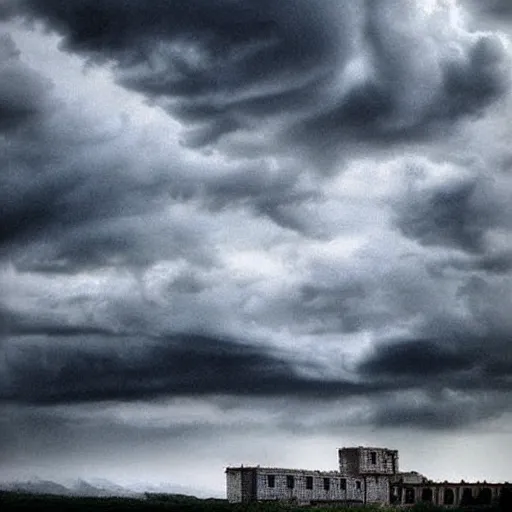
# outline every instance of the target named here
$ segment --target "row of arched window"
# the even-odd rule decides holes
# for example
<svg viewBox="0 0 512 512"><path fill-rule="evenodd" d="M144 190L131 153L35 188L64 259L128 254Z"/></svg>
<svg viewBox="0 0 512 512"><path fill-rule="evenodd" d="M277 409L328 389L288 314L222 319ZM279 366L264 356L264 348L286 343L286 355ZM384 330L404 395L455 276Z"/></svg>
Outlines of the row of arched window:
<svg viewBox="0 0 512 512"><path fill-rule="evenodd" d="M492 498L492 490L489 488L485 488L481 489L477 497L473 498L472 488L464 488L462 492L461 501L460 505L481 504L491 504ZM455 494L453 488L444 488L443 497L443 505L453 505L455 502ZM414 504L416 501L416 490L411 487L405 489L405 495L404 500L405 504ZM430 488L423 488L421 491L421 501L426 502L433 502L433 490Z"/></svg>

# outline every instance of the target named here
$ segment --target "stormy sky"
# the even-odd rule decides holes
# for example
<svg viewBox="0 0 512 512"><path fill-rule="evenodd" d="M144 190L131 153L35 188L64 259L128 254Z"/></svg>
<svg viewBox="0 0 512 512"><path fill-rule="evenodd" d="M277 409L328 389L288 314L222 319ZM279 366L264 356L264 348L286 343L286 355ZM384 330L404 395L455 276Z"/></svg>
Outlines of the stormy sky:
<svg viewBox="0 0 512 512"><path fill-rule="evenodd" d="M0 479L103 477L124 484L170 482L223 495L225 465L251 464L336 469L336 447L366 444L399 449L401 468L417 470L434 479L510 480L512 433L512 123L512 5L509 0L278 0L4 0L0 7Z"/></svg>

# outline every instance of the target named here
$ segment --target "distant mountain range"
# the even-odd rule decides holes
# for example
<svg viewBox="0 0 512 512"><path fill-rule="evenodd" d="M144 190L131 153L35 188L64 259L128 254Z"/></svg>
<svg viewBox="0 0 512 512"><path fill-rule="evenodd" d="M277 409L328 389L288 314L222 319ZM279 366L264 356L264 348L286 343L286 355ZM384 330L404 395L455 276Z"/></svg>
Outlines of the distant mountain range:
<svg viewBox="0 0 512 512"><path fill-rule="evenodd" d="M153 484L141 483L127 487L122 486L104 479L95 479L87 481L80 479L65 485L64 484L42 479L35 479L27 481L17 481L0 483L0 490L24 492L35 494L49 494L65 496L106 497L126 497L143 498L145 493L174 494L188 495L202 498L215 497L219 497L219 493L190 488L185 486L169 484Z"/></svg>
<svg viewBox="0 0 512 512"><path fill-rule="evenodd" d="M116 484L106 481L98 485L79 479L69 485L65 485L48 480L36 479L35 480L0 483L0 489L2 490L26 492L36 494L50 494L66 496L77 496L100 497L116 496L129 497L143 497L143 493L130 490Z"/></svg>

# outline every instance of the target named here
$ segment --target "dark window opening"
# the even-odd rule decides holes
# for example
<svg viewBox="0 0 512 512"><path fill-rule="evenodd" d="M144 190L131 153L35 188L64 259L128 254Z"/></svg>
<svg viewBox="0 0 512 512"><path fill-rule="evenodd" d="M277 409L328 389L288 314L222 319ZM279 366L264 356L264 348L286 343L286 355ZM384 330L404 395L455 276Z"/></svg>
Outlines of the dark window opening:
<svg viewBox="0 0 512 512"><path fill-rule="evenodd" d="M499 505L501 510L511 510L512 508L512 486L508 485L505 485L507 486L501 488L499 494Z"/></svg>
<svg viewBox="0 0 512 512"><path fill-rule="evenodd" d="M391 504L397 504L401 503L402 491L401 487L396 487L396 486L391 488L390 495L390 500Z"/></svg>
<svg viewBox="0 0 512 512"><path fill-rule="evenodd" d="M340 481L340 489L342 490L346 490L347 482L345 478L341 478Z"/></svg>
<svg viewBox="0 0 512 512"><path fill-rule="evenodd" d="M307 476L306 479L306 489L310 489L309 490L313 489L313 477L311 476Z"/></svg>
<svg viewBox="0 0 512 512"><path fill-rule="evenodd" d="M361 481L358 481L357 479L356 484L356 488L357 490L361 490Z"/></svg>
<svg viewBox="0 0 512 512"><path fill-rule="evenodd" d="M294 476L290 475L287 475L286 479L287 483L287 488L292 489L294 488L295 484Z"/></svg>
<svg viewBox="0 0 512 512"><path fill-rule="evenodd" d="M454 497L454 491L450 488L448 488L444 490L444 494L443 503L445 505L453 505L455 500Z"/></svg>
<svg viewBox="0 0 512 512"><path fill-rule="evenodd" d="M414 504L415 502L415 492L414 488L406 488L405 491L405 504Z"/></svg>
<svg viewBox="0 0 512 512"><path fill-rule="evenodd" d="M432 502L433 498L433 493L432 489L428 488L424 488L422 491L421 497L421 501L426 502Z"/></svg>
<svg viewBox="0 0 512 512"><path fill-rule="evenodd" d="M473 504L472 488L464 488L462 494L460 505L465 506Z"/></svg>
<svg viewBox="0 0 512 512"><path fill-rule="evenodd" d="M478 499L478 503L482 505L490 505L492 501L492 490L489 488L484 488L479 492Z"/></svg>
<svg viewBox="0 0 512 512"><path fill-rule="evenodd" d="M372 451L371 453L370 451L371 463L371 464L375 465L377 461L377 456L376 452Z"/></svg>
<svg viewBox="0 0 512 512"><path fill-rule="evenodd" d="M328 478L324 478L323 480L323 484L324 490L329 491L330 489L330 479Z"/></svg>
<svg viewBox="0 0 512 512"><path fill-rule="evenodd" d="M275 487L275 475L267 475L267 483L268 487L273 488Z"/></svg>

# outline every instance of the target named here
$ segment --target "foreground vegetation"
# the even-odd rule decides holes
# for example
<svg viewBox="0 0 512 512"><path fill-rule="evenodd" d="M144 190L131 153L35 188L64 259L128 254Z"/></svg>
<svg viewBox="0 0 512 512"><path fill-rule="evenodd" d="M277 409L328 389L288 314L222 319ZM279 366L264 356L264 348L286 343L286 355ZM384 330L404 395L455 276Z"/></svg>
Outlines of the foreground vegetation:
<svg viewBox="0 0 512 512"><path fill-rule="evenodd" d="M368 512L372 511L393 512L398 509L389 507L303 507L282 503L229 504L226 500L216 499L199 499L194 497L181 495L164 495L148 494L145 499L127 498L99 498L40 495L12 492L0 492L0 508L1 512L16 511L49 511L56 512L60 511L81 512L122 512L126 511L149 512L291 512L333 512L337 511L356 512ZM493 512L509 512L509 508L499 507L448 509L422 504L404 510L412 512L439 512L443 511L460 512L478 511Z"/></svg>

